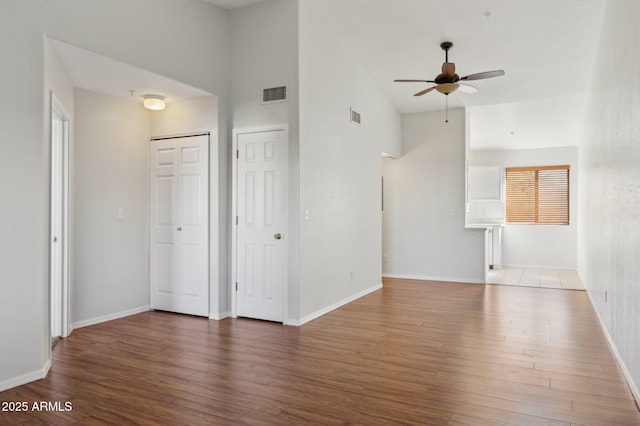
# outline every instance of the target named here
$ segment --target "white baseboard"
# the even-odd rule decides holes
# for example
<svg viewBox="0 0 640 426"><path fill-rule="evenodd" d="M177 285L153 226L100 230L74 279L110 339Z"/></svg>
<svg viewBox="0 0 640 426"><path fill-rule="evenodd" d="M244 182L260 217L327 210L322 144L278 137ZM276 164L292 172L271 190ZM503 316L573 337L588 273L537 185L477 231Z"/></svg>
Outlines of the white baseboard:
<svg viewBox="0 0 640 426"><path fill-rule="evenodd" d="M483 280L468 279L456 277L445 277L425 276L421 275L399 274L383 274L382 277L387 278L407 279L414 280L439 281L456 283L479 284L485 284L484 278Z"/></svg>
<svg viewBox="0 0 640 426"><path fill-rule="evenodd" d="M50 369L51 365L51 360L47 360L42 368L38 370L28 373L12 378L0 382L0 392L19 386L38 380L42 379L46 377Z"/></svg>
<svg viewBox="0 0 640 426"><path fill-rule="evenodd" d="M610 334L603 319L598 310L589 290L587 289L587 293L592 306L597 315L598 319L608 341L610 347L613 352L617 362L621 369L629 387L635 400L636 405L640 407L640 391L633 379ZM580 277L581 281L582 277Z"/></svg>
<svg viewBox="0 0 640 426"><path fill-rule="evenodd" d="M71 324L71 330L72 330L97 324L113 320L122 318L140 313L149 311L151 309L149 305L139 307L94 318L80 321Z"/></svg>
<svg viewBox="0 0 640 426"><path fill-rule="evenodd" d="M298 320L293 320L291 319L284 321L284 325L295 326L300 326L305 324L340 307L369 294L382 288L384 284L380 283L376 285L346 298L333 304L319 310Z"/></svg>
<svg viewBox="0 0 640 426"><path fill-rule="evenodd" d="M214 320L222 320L231 316L229 312L222 312L222 313L215 314L217 313L210 313L209 318L209 319Z"/></svg>

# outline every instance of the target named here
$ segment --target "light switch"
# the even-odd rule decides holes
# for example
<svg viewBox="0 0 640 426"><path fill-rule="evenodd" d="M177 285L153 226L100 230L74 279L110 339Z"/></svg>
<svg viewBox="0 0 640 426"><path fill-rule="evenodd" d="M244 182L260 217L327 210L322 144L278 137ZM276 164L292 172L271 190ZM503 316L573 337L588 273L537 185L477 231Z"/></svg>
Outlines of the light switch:
<svg viewBox="0 0 640 426"><path fill-rule="evenodd" d="M118 208L117 212L117 216L118 220L123 220L124 218L124 212L123 208Z"/></svg>

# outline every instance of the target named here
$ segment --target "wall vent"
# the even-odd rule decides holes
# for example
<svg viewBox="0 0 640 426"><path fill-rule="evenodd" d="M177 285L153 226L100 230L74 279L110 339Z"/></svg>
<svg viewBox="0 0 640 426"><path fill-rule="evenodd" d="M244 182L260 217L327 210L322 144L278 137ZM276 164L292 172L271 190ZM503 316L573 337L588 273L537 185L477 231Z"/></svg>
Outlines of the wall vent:
<svg viewBox="0 0 640 426"><path fill-rule="evenodd" d="M263 89L262 100L263 103L280 102L287 100L287 86L278 86L280 87L267 88Z"/></svg>
<svg viewBox="0 0 640 426"><path fill-rule="evenodd" d="M351 122L359 125L360 124L361 124L361 114L352 109L350 109L350 120Z"/></svg>

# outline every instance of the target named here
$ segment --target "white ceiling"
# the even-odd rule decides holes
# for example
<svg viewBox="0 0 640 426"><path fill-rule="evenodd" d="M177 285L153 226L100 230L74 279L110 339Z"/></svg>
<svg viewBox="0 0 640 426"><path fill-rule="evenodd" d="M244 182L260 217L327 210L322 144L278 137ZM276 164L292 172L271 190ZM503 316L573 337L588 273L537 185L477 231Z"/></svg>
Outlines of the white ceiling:
<svg viewBox="0 0 640 426"><path fill-rule="evenodd" d="M48 43L65 70L68 77L75 87L142 103L144 94L153 94L165 96L167 103L212 95L209 93L177 81L155 74L78 47L53 39L48 39Z"/></svg>
<svg viewBox="0 0 640 426"><path fill-rule="evenodd" d="M434 79L439 72L445 56L439 45L446 40L454 43L448 59L456 64L456 71L460 76L497 69L505 69L506 76L471 82L479 91L474 94L453 93L449 97L449 107L469 107L472 117L476 114L480 117L472 130L472 148L476 148L475 133L481 135L481 145L500 145L503 126L529 136L517 140L509 139L509 147L539 147L549 145L549 134L557 144L576 144L576 138L561 138L576 127L582 115L573 113L567 103L578 99L588 88L598 45L605 0L309 0L317 15L329 22L341 45L346 46L402 113L444 109L445 96L434 91L420 97L412 95L431 85L427 83L393 83L394 79ZM484 105L502 105L483 111ZM529 102L521 107L518 102Z"/></svg>
<svg viewBox="0 0 640 426"><path fill-rule="evenodd" d="M470 109L470 132L472 149L479 150L537 148L543 148L578 145L581 134L583 115L585 111L586 95L582 94L575 94L557 97L475 107Z"/></svg>
<svg viewBox="0 0 640 426"><path fill-rule="evenodd" d="M434 91L418 98L412 95L427 87L429 83L393 83L394 78L433 79L440 71L445 54L438 45L445 40L455 43L449 54L449 61L456 63L456 71L460 76L489 70L502 69L507 73L502 77L471 82L479 91L474 94L453 93L449 97L449 107L468 107L473 125L471 136L472 149L507 148L529 148L556 145L575 145L582 117L581 110L590 81L598 43L605 0L301 0L330 25L330 36L337 37L338 45L345 46L402 114L445 109L445 96ZM116 96L130 97L129 89L135 90L134 97L150 93L166 95L169 101L210 95L192 87L51 39L51 44L76 86ZM205 0L228 9L244 7L266 0Z"/></svg>

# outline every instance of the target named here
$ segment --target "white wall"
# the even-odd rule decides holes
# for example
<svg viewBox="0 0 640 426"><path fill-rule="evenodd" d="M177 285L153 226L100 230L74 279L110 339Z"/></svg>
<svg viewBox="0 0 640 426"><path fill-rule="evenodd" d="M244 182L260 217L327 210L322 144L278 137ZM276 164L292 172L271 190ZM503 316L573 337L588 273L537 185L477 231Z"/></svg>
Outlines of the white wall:
<svg viewBox="0 0 640 426"><path fill-rule="evenodd" d="M400 122L399 115L386 97L359 64L347 54L331 32L330 22L322 21L314 11L313 2L304 1L299 3L300 13L300 244L300 320L303 322L354 297L376 288L381 283L381 152L385 146L397 146L400 138ZM361 126L350 123L350 106L362 114ZM308 220L303 217L308 210Z"/></svg>
<svg viewBox="0 0 640 426"><path fill-rule="evenodd" d="M219 319L227 315L227 264L221 261L221 253L226 253L226 240L220 239L220 204L226 205L221 199L219 194L220 190L220 167L226 168L227 161L219 159L218 116L218 101L215 96L211 96L178 102L168 103L164 111L154 111L151 115L150 135L155 136L182 135L204 132L210 132L209 164L209 237L210 245L209 258L210 318Z"/></svg>
<svg viewBox="0 0 640 426"><path fill-rule="evenodd" d="M76 88L74 92L75 114L73 160L73 187L74 199L72 204L74 233L71 244L74 248L72 263L71 311L72 324L91 322L97 318L133 309L149 307L149 156L150 114L140 103L106 96ZM124 218L119 220L116 213L120 207L124 210Z"/></svg>
<svg viewBox="0 0 640 426"><path fill-rule="evenodd" d="M640 127L637 122L640 115L640 81L637 77L640 72L640 39L638 35L637 22L640 12L640 3L632 0L610 0L607 4L584 132L584 142L579 148L579 246L578 262L579 272L622 362L636 399L640 401L640 296L640 140Z"/></svg>
<svg viewBox="0 0 640 426"><path fill-rule="evenodd" d="M498 166L504 171L505 167L535 166L550 165L570 165L570 186L569 225L505 225L502 230L502 266L542 267L553 268L570 268L575 269L577 265L577 214L578 182L577 147L567 147L513 150L503 150L471 151L468 160L470 166ZM503 210L503 203L499 203Z"/></svg>
<svg viewBox="0 0 640 426"><path fill-rule="evenodd" d="M65 70L55 53L50 47L47 40L45 39L44 54L45 52L45 97L48 97L48 92L53 91L58 101L68 115L71 122L73 118L74 108L74 99L73 86L67 75ZM45 116L45 128L49 122Z"/></svg>
<svg viewBox="0 0 640 426"><path fill-rule="evenodd" d="M444 123L444 111L402 115L402 157L384 162L385 209L383 216L383 271L385 276L469 282L484 282L484 233L480 230L465 229L465 114L463 109L449 110L449 123Z"/></svg>
<svg viewBox="0 0 640 426"><path fill-rule="evenodd" d="M298 0L273 0L242 8L231 11L231 60L233 128L237 129L250 127L269 126L276 124L289 124L289 216L288 233L286 237L288 254L288 317L297 319L299 315L299 283L298 260L299 195L298 180L299 153L298 36ZM262 89L280 86L287 85L287 101L268 104L262 104ZM226 282L223 288L228 289L231 282Z"/></svg>
<svg viewBox="0 0 640 426"><path fill-rule="evenodd" d="M220 110L220 138L227 141L229 124L228 97L229 28L228 12L200 0L112 0L108 1L86 0L30 0L15 2L0 2L0 67L3 77L0 82L0 127L4 131L0 145L0 169L3 177L0 181L0 199L8 208L0 209L0 220L13 225L5 231L4 238L11 243L0 248L0 275L2 279L2 293L12 296L0 298L0 323L16 325L0 328L0 389L8 387L41 377L49 359L48 278L49 238L49 143L47 138L48 110L45 106L44 65L46 35L191 85L219 96L223 106ZM162 22L162 31L146 33L141 22Z"/></svg>

